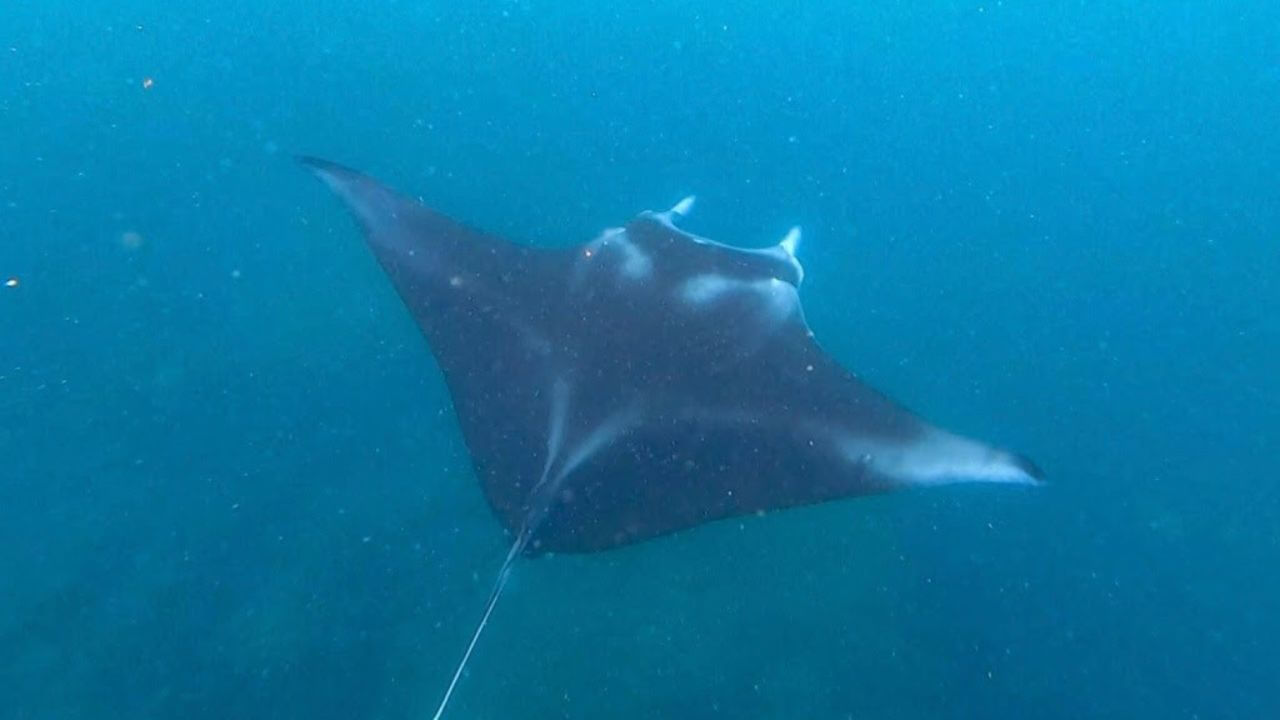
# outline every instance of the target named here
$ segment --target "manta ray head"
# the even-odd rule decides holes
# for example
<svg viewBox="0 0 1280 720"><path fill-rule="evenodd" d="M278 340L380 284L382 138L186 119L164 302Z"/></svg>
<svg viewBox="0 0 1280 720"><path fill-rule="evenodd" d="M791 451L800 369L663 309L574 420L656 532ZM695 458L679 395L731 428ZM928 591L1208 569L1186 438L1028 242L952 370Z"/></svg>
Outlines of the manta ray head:
<svg viewBox="0 0 1280 720"><path fill-rule="evenodd" d="M805 275L796 253L800 237L800 228L793 228L779 243L763 248L738 247L694 234L677 227L673 221L685 215L693 204L690 197L666 212L644 212L622 227L607 229L581 250L575 274L578 282L603 271L610 282L602 285L624 297L635 298L634 288L644 285L646 298L663 298L662 312L676 311L676 317L699 317L710 322L731 306L738 320L750 316L757 330L763 330L801 311L797 291ZM589 283L598 292L603 283Z"/></svg>

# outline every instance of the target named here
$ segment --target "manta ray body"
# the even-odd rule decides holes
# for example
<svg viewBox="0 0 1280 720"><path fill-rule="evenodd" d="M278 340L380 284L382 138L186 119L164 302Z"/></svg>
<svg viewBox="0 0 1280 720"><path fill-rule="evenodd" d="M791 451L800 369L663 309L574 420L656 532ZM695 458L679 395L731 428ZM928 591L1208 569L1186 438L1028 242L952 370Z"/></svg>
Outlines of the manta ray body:
<svg viewBox="0 0 1280 720"><path fill-rule="evenodd" d="M522 246L465 226L353 170L317 158L301 161L342 198L362 226L368 244L425 336L443 372L484 496L514 540L480 621L435 717L440 718L518 556L551 552L581 553L604 550L734 516L910 487L965 481L1036 484L1041 472L1026 458L932 426L857 378L822 349L806 324L798 292L805 274L797 256L799 228L770 248L736 248L684 231L674 224L691 210L693 197L664 212L646 212L582 245L556 249Z"/></svg>

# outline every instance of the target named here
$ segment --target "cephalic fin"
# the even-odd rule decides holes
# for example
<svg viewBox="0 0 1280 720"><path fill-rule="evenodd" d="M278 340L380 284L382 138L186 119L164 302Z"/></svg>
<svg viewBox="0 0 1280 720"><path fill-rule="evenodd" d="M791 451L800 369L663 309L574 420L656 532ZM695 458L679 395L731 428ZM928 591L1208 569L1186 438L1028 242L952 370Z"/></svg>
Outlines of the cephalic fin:
<svg viewBox="0 0 1280 720"><path fill-rule="evenodd" d="M794 257L798 248L801 238L801 228L798 226L793 226L778 244L788 255Z"/></svg>
<svg viewBox="0 0 1280 720"><path fill-rule="evenodd" d="M670 209L669 214L678 217L683 217L688 215L691 211L696 201L696 196L690 195L684 198L677 203Z"/></svg>

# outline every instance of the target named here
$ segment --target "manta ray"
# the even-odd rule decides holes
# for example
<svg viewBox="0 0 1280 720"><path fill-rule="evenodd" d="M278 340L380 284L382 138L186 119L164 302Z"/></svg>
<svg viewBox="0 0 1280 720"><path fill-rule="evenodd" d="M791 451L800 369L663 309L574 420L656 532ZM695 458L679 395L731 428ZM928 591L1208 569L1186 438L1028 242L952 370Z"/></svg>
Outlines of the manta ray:
<svg viewBox="0 0 1280 720"><path fill-rule="evenodd" d="M735 516L913 487L966 481L1034 485L1042 474L1029 459L931 425L859 379L822 349L806 323L798 292L805 275L797 256L801 233L796 227L772 247L749 249L720 243L676 227L695 202L689 196L667 211L642 213L621 227L609 228L585 244L564 248L522 246L457 222L355 170L308 156L299 160L342 199L363 228L365 240L427 340L444 376L483 495L512 540L477 626L434 716L440 719L519 556L602 551Z"/></svg>

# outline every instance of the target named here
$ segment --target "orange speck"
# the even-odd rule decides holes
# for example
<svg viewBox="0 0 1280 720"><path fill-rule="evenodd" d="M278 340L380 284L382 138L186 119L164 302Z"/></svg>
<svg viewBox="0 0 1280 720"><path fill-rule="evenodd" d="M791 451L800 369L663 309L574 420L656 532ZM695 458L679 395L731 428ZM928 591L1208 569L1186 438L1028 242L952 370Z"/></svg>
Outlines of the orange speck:
<svg viewBox="0 0 1280 720"><path fill-rule="evenodd" d="M5 286L11 288L15 288L19 286L20 282L17 277L11 277L5 281Z"/></svg>
<svg viewBox="0 0 1280 720"><path fill-rule="evenodd" d="M149 77L145 77L142 81L142 85L143 89L148 90L152 88L154 84L153 78Z"/></svg>

